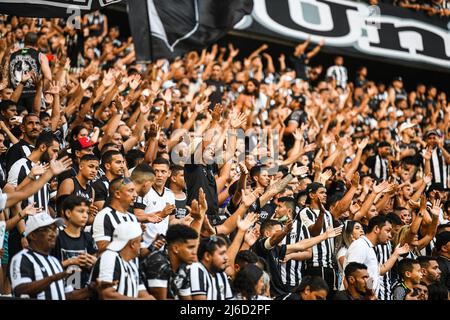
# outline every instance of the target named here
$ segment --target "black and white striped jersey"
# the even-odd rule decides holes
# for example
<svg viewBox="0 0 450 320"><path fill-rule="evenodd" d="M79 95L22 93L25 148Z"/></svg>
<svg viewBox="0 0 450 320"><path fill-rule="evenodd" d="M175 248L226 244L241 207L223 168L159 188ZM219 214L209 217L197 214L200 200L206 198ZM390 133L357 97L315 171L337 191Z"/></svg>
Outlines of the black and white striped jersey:
<svg viewBox="0 0 450 320"><path fill-rule="evenodd" d="M390 270L383 275L384 276L380 275L379 281L380 285L380 289L378 293L378 299L383 300L392 300L392 291L391 293L392 281L391 272ZM391 242L384 244L380 244L374 247L374 249L379 265L385 264L391 256L392 252L392 246Z"/></svg>
<svg viewBox="0 0 450 320"><path fill-rule="evenodd" d="M93 237L96 242L101 241L107 241L111 242L112 240L113 233L116 227L121 223L129 221L138 222L136 216L128 212L123 213L119 212L114 209L110 207L104 207L96 216L94 220L92 229Z"/></svg>
<svg viewBox="0 0 450 320"><path fill-rule="evenodd" d="M224 272L219 272L211 275L203 264L196 262L191 265L190 271L191 293L192 296L199 295L206 295L207 300L233 300L233 294L227 276Z"/></svg>
<svg viewBox="0 0 450 320"><path fill-rule="evenodd" d="M324 267L333 268L333 257L335 249L334 239L330 238L314 246L313 247L313 255L312 260L308 260L306 263L308 267ZM300 213L301 223L308 228L309 226L314 225L318 217L320 210L314 210L306 206ZM333 227L333 218L330 212L326 211L324 215L324 222L321 230L321 234L325 232L328 228Z"/></svg>
<svg viewBox="0 0 450 320"><path fill-rule="evenodd" d="M22 158L14 163L9 171L8 176L8 183L16 187L22 183L35 165L32 161L27 158ZM48 212L49 192L48 188L48 184L47 184L36 193L28 198L27 200L22 201L21 205L22 209L31 204L35 203L35 207L42 208Z"/></svg>
<svg viewBox="0 0 450 320"><path fill-rule="evenodd" d="M139 291L147 290L146 289L140 277L138 259L137 257L129 261L124 261L121 257L119 253L111 250L106 250L99 258L93 268L90 279L91 284L97 280L111 283L118 280L118 284L113 287L117 292L125 296L137 299Z"/></svg>
<svg viewBox="0 0 450 320"><path fill-rule="evenodd" d="M343 66L334 65L330 67L329 67L327 71L327 77L333 77L336 81L336 85L340 87L345 89L347 84L348 79L347 68Z"/></svg>
<svg viewBox="0 0 450 320"><path fill-rule="evenodd" d="M376 156L369 157L366 161L366 166L368 166L369 170L370 173L376 176L378 180L387 180L389 175L388 166L388 160L383 158L378 155L374 155Z"/></svg>
<svg viewBox="0 0 450 320"><path fill-rule="evenodd" d="M430 162L432 177L432 183L438 184L442 184L445 189L449 186L448 183L449 169L441 149L439 148L435 148L432 150L432 154Z"/></svg>
<svg viewBox="0 0 450 320"><path fill-rule="evenodd" d="M11 146L8 150L5 157L6 163L6 171L9 171L10 169L14 164L15 163L22 158L25 158L29 156L34 149L34 146L27 143L25 140L21 139L19 142Z"/></svg>
<svg viewBox="0 0 450 320"><path fill-rule="evenodd" d="M302 277L301 273L302 267L302 261L290 260L287 262L281 264L280 273L281 271L281 278L284 284L288 286L297 286L300 284ZM281 244L286 245L293 244L302 240L310 237L310 235L307 227L298 220L294 220L292 229L290 233L282 240Z"/></svg>
<svg viewBox="0 0 450 320"><path fill-rule="evenodd" d="M38 253L29 249L23 249L12 258L10 266L11 282L13 295L17 297L15 290L19 285L41 280L50 276L63 272L63 268L60 262L54 257L50 255L46 256ZM62 279L57 281L52 282L45 290L27 297L42 300L65 300L65 293L73 291L73 287L64 285L64 280Z"/></svg>

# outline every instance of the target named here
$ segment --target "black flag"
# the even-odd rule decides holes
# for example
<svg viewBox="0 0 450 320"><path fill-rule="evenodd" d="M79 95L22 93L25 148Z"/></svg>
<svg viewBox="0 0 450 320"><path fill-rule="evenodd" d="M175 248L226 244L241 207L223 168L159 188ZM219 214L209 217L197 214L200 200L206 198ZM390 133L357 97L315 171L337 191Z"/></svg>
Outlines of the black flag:
<svg viewBox="0 0 450 320"><path fill-rule="evenodd" d="M3 14L28 17L42 17L46 18L57 17L69 17L75 15L81 15L89 12L94 11L111 4L120 2L123 0L0 0L0 13Z"/></svg>
<svg viewBox="0 0 450 320"><path fill-rule="evenodd" d="M128 13L138 61L150 61L161 58L173 58L190 50L200 49L211 44L227 33L238 22L246 15L251 13L253 6L253 0L133 0L128 0Z"/></svg>

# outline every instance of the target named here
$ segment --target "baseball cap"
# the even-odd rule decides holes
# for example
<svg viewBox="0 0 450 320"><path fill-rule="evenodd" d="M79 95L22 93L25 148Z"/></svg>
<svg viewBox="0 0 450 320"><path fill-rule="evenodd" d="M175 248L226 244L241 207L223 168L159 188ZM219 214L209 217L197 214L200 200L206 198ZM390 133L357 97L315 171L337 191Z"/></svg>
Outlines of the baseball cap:
<svg viewBox="0 0 450 320"><path fill-rule="evenodd" d="M425 135L426 139L427 138L431 135L435 135L439 136L439 132L437 130L433 129L432 129L428 131L427 131Z"/></svg>
<svg viewBox="0 0 450 320"><path fill-rule="evenodd" d="M309 195L310 193L315 192L320 188L324 188L326 187L322 184L318 182L313 182L309 184L306 189L306 193Z"/></svg>
<svg viewBox="0 0 450 320"><path fill-rule="evenodd" d="M381 141L378 145L377 147L379 148L384 147L391 147L390 143L389 143L386 141Z"/></svg>
<svg viewBox="0 0 450 320"><path fill-rule="evenodd" d="M403 80L401 76L397 76L395 77L394 77L393 81L399 81L403 82Z"/></svg>
<svg viewBox="0 0 450 320"><path fill-rule="evenodd" d="M412 128L416 126L416 124L407 122L403 122L399 128L399 132L401 132L407 129Z"/></svg>
<svg viewBox="0 0 450 320"><path fill-rule="evenodd" d="M436 239L435 246L437 250L440 250L442 246L445 246L449 241L450 243L450 231L445 231L436 235Z"/></svg>
<svg viewBox="0 0 450 320"><path fill-rule="evenodd" d="M142 234L142 230L139 224L135 222L129 221L128 222L120 223L116 228L113 233L112 242L106 248L113 251L120 251L126 246L129 241L134 239L138 237Z"/></svg>
<svg viewBox="0 0 450 320"><path fill-rule="evenodd" d="M73 142L71 147L72 151L78 150L82 150L93 146L98 144L98 142L96 142L92 141L89 137L81 137Z"/></svg>
<svg viewBox="0 0 450 320"><path fill-rule="evenodd" d="M56 223L58 227L59 225L60 227L63 223L63 219L60 218L54 219L46 212L42 212L40 213L36 213L38 214L28 216L25 227L24 235L27 236L34 231L42 227L48 226L53 224Z"/></svg>

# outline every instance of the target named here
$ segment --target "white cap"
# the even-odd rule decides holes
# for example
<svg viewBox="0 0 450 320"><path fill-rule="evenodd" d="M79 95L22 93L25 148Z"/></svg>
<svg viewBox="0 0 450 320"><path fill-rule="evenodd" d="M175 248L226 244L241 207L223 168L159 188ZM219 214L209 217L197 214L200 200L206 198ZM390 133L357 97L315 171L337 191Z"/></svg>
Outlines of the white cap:
<svg viewBox="0 0 450 320"><path fill-rule="evenodd" d="M38 214L28 216L25 227L24 235L27 236L34 231L39 228L51 225L55 223L60 226L63 222L62 218L54 219L46 212L42 212L40 213L36 213Z"/></svg>
<svg viewBox="0 0 450 320"><path fill-rule="evenodd" d="M404 122L399 128L399 132L401 132L407 129L412 128L416 126L416 124L407 122Z"/></svg>
<svg viewBox="0 0 450 320"><path fill-rule="evenodd" d="M114 231L112 239L112 242L108 245L107 249L114 251L120 251L126 246L129 241L134 239L142 235L142 230L139 224L135 222L130 221L128 222L124 222L119 224Z"/></svg>

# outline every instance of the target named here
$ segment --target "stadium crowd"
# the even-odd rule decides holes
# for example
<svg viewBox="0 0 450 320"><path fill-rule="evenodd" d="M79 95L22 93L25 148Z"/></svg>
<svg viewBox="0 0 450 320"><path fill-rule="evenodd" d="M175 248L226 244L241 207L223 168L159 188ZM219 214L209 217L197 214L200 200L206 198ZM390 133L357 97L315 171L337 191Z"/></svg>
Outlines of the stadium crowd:
<svg viewBox="0 0 450 320"><path fill-rule="evenodd" d="M209 50L191 52L171 62L163 59L144 65L136 63L132 39L122 39L118 28L109 26L106 16L98 12L84 16L79 30L61 19L36 19L2 16L0 20L0 128L1 192L0 197L1 293L16 298L49 299L319 300L447 300L450 287L450 129L450 106L445 95L430 84L417 83L416 90L406 92L401 76L381 82L371 81L366 67L359 68L355 79L350 79L343 57L337 56L332 67L310 64L325 42L313 46L308 40L276 58L271 56L265 43L248 57L239 58L239 48L214 46Z"/></svg>
<svg viewBox="0 0 450 320"><path fill-rule="evenodd" d="M371 5L377 5L380 3L387 3L404 8L411 9L419 12L423 12L430 16L438 16L447 20L450 15L450 2L447 0L394 0L364 0L362 1L367 2Z"/></svg>

